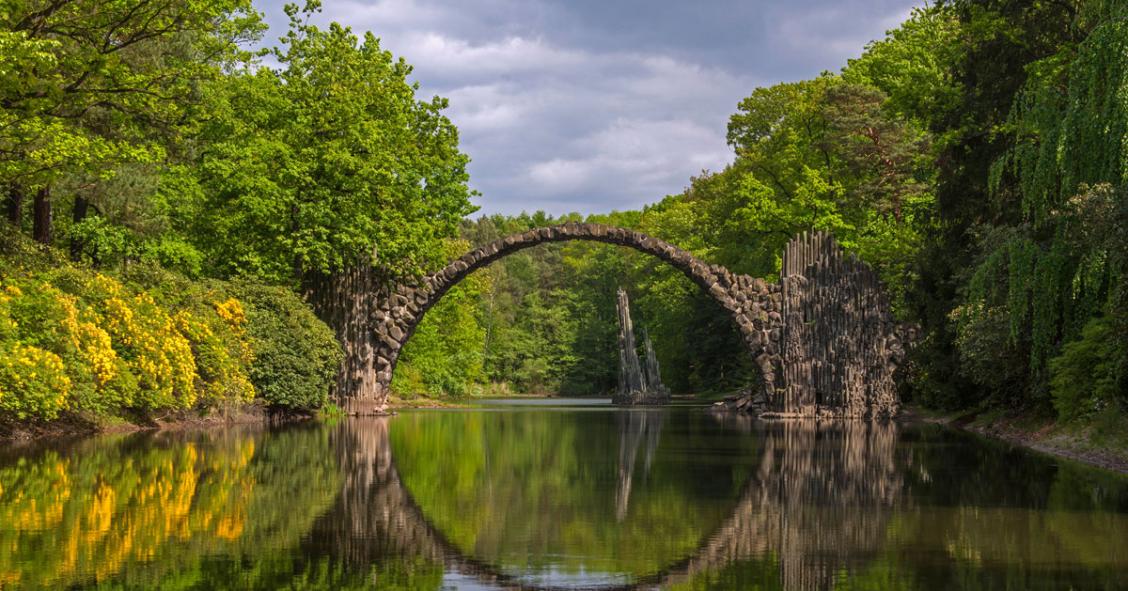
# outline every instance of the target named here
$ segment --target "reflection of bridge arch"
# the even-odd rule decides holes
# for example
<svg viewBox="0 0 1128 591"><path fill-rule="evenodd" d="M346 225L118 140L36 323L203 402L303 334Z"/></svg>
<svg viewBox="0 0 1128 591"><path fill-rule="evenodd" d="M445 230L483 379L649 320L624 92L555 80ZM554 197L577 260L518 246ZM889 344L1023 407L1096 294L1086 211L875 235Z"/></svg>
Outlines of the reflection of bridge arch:
<svg viewBox="0 0 1128 591"><path fill-rule="evenodd" d="M854 421L828 422L798 421L769 423L741 421L735 427L754 431L766 439L758 472L748 480L730 516L696 548L694 554L655 573L637 577L629 584L598 586L605 590L660 588L692 579L695 575L716 571L737 560L778 555L780 577L784 589L829 589L841 569L850 565L848 557L875 553L883 540L888 514L899 496L902 479L894 455L898 431L895 424ZM331 532L335 552L350 562L367 565L375 556L391 554L420 557L499 589L551 589L555 587L532 585L486 561L467 556L430 522L400 479L389 445L386 417L344 422L334 434L346 483L336 507L325 523L349 528Z"/></svg>

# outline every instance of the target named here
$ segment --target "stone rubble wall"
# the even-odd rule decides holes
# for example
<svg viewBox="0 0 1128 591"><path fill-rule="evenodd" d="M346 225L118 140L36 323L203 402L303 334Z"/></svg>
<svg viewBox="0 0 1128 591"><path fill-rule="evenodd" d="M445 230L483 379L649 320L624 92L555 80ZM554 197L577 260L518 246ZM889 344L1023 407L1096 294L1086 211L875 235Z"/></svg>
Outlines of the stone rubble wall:
<svg viewBox="0 0 1128 591"><path fill-rule="evenodd" d="M780 283L780 322L778 339L772 348L778 350L772 362L780 381L768 392L766 412L773 416L822 416L855 417L896 415L898 403L893 375L904 353L895 321L876 273L853 255L847 255L828 233L805 233L789 242L784 252Z"/></svg>

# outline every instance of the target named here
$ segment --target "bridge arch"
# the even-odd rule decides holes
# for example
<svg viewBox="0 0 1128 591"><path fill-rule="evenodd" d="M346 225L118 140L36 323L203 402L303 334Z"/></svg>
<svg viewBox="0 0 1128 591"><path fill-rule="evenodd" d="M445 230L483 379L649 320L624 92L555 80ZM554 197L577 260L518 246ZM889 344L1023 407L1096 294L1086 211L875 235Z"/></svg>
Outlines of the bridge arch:
<svg viewBox="0 0 1128 591"><path fill-rule="evenodd" d="M779 287L745 275L734 274L722 266L710 264L667 242L633 230L593 223L566 223L561 225L539 228L506 237L470 251L419 282L390 285L373 313L373 329L376 334L375 366L377 383L377 404L383 404L401 349L412 336L425 315L449 290L475 271L510 254L545 243L581 240L624 246L655 257L677 269L708 294L732 317L754 357L762 353L768 340L772 310L779 302Z"/></svg>
<svg viewBox="0 0 1128 591"><path fill-rule="evenodd" d="M786 244L779 282L770 283L701 261L685 250L640 232L601 224L567 223L514 234L473 250L422 279L397 282L381 281L372 267L351 278L351 291L370 294L358 300L340 297L325 306L336 311L332 321L350 356L337 381L336 396L349 415L384 414L392 376L402 349L428 311L456 284L478 269L512 253L545 243L584 240L624 246L656 257L682 272L730 314L759 370L761 381L726 404L730 408L779 417L861 417L892 416L899 406L893 375L904 356L902 341L909 331L894 321L876 273L856 257L845 253L828 233L804 233Z"/></svg>

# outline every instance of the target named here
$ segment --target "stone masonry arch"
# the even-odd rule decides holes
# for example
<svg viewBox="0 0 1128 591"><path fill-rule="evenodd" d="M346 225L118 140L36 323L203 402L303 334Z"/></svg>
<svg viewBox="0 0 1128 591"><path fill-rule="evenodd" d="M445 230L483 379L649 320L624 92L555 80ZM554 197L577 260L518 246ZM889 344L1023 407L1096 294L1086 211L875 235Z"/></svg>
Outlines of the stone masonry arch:
<svg viewBox="0 0 1128 591"><path fill-rule="evenodd" d="M560 225L534 229L501 239L471 251L415 284L397 284L388 286L386 305L380 306L372 313L379 340L376 363L378 381L386 391L403 345L410 339L422 318L451 288L475 271L510 254L545 243L575 240L586 240L628 247L653 256L675 267L715 299L722 308L732 316L749 346L758 353L762 346L760 336L767 321L767 314L759 314L770 293L770 287L763 281L733 274L723 267L705 263L689 253L666 242L632 230L599 224L568 223ZM763 316L759 323L751 319L756 316Z"/></svg>
<svg viewBox="0 0 1128 591"><path fill-rule="evenodd" d="M716 301L732 317L760 370L762 382L729 405L745 410L754 410L781 416L851 416L890 415L896 412L896 397L891 377L902 352L898 334L874 273L854 257L847 257L828 235L817 233L797 237L788 246L779 283L733 273L721 266L707 263L669 243L633 230L593 223L567 223L514 234L473 250L420 280L396 283L362 278L373 292L360 313L368 316L362 325L372 332L371 338L357 339L355 324L338 329L338 336L345 344L359 340L369 344L359 353L368 359L371 370L352 379L375 381L362 387L338 380L336 396L349 414L383 414L398 355L425 315L452 287L473 272L512 253L541 244L573 240L586 240L628 247L653 256L678 269Z"/></svg>

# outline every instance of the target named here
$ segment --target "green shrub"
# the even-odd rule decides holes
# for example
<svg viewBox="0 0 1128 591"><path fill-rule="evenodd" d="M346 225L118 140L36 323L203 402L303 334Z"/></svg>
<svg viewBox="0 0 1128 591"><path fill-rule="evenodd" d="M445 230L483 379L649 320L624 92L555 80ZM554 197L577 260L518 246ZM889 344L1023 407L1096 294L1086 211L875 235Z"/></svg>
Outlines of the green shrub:
<svg viewBox="0 0 1128 591"><path fill-rule="evenodd" d="M37 347L9 341L0 346L0 414L7 414L19 419L35 418L54 419L64 407L70 390L70 381L64 370L62 359L55 354Z"/></svg>
<svg viewBox="0 0 1128 591"><path fill-rule="evenodd" d="M300 298L285 288L210 280L191 280L149 261L134 263L111 277L65 261L56 251L30 245L16 237L0 236L0 389L0 418L54 419L63 411L115 414L125 410L207 409L251 402L256 396L269 404L310 410L323 406L341 357L341 351L330 329L313 315Z"/></svg>
<svg viewBox="0 0 1128 591"><path fill-rule="evenodd" d="M1008 311L1004 306L988 307L980 305L968 305L957 308L952 314L956 331L955 343L958 350L960 364L959 371L976 385L987 390L996 401L1020 401L1031 395L1027 390L1029 385L1028 352L1021 344L1016 344L1012 338Z"/></svg>
<svg viewBox="0 0 1128 591"><path fill-rule="evenodd" d="M1065 345L1060 355L1050 360L1051 379L1050 383L1054 406L1062 420L1070 420L1091 415L1116 402L1119 395L1128 384L1118 370L1120 349L1126 345L1118 340L1113 322L1106 318L1094 318L1086 324L1079 339Z"/></svg>
<svg viewBox="0 0 1128 591"><path fill-rule="evenodd" d="M247 330L255 356L251 371L251 379L259 397L272 405L297 409L317 409L327 404L329 390L343 355L334 335L327 325L318 319L299 297L288 289L243 283L231 284L231 292L243 302L246 308Z"/></svg>

